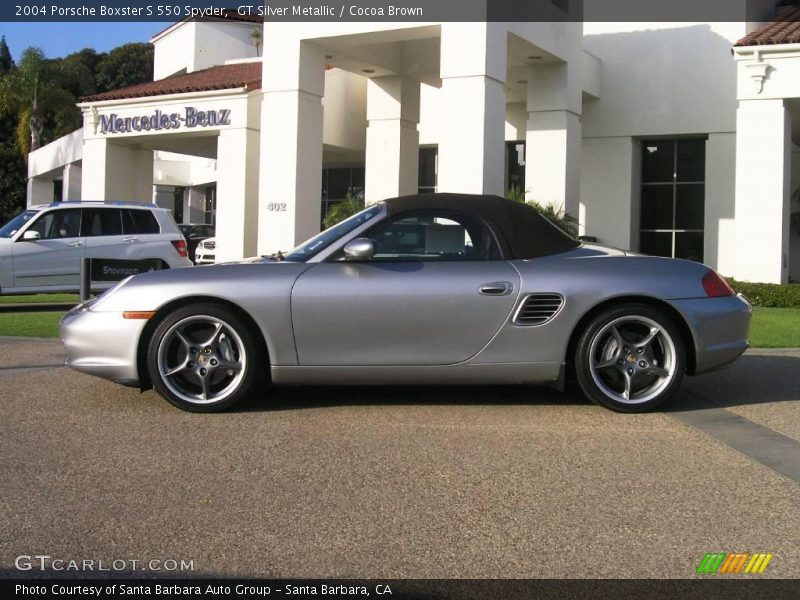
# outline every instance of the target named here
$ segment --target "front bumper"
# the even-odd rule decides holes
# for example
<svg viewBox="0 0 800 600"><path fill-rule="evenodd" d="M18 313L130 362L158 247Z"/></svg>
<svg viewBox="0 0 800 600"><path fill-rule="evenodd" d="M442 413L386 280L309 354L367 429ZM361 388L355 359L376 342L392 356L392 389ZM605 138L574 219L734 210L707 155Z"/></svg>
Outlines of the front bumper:
<svg viewBox="0 0 800 600"><path fill-rule="evenodd" d="M60 324L60 334L66 353L65 364L78 371L127 385L137 386L139 382L137 355L139 339L147 321L139 319L124 319L121 312L105 312L86 310L79 305L65 315Z"/></svg>
<svg viewBox="0 0 800 600"><path fill-rule="evenodd" d="M683 316L691 329L695 344L696 360L692 374L698 374L721 368L733 362L749 348L749 328L752 315L752 306L741 296L726 297L676 300L670 302Z"/></svg>

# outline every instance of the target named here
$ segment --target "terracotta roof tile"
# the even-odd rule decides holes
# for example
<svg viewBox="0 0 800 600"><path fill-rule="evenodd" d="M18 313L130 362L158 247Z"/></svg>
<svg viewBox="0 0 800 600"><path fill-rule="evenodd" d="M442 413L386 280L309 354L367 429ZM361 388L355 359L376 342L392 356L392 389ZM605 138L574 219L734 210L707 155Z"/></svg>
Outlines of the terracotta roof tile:
<svg viewBox="0 0 800 600"><path fill-rule="evenodd" d="M735 46L739 47L744 46L771 45L800 43L800 8L795 8L774 20L759 27L737 42Z"/></svg>
<svg viewBox="0 0 800 600"><path fill-rule="evenodd" d="M227 89L245 87L249 90L256 90L261 88L262 67L261 62L252 62L217 66L202 70L114 90L81 98L80 102L93 102L195 92Z"/></svg>

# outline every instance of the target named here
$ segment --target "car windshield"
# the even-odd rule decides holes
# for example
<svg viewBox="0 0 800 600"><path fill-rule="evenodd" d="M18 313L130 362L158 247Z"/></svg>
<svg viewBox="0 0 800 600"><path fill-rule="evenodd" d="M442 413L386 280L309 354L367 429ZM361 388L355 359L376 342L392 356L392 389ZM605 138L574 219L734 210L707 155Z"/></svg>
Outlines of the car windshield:
<svg viewBox="0 0 800 600"><path fill-rule="evenodd" d="M16 216L0 229L0 238L10 238L26 223L38 213L38 211L32 210L26 210Z"/></svg>
<svg viewBox="0 0 800 600"><path fill-rule="evenodd" d="M297 247L284 257L286 261L304 262L331 245L380 213L381 209L381 205L374 205L356 214L319 234Z"/></svg>

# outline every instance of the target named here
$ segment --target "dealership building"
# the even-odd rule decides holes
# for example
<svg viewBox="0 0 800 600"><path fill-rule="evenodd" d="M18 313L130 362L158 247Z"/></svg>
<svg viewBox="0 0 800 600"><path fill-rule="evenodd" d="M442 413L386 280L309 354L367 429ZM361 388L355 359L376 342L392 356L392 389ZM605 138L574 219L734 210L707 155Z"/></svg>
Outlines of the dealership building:
<svg viewBox="0 0 800 600"><path fill-rule="evenodd" d="M363 194L367 203L394 196L429 191L500 194L515 186L537 202L562 206L580 221L580 233L601 243L648 253L700 260L737 279L778 283L800 280L800 9L790 8L775 23L775 0L765 0L760 22L636 23L527 22L427 23L358 22L265 23L233 14L226 19L178 22L151 39L155 49L154 81L81 99L84 127L30 154L28 204L75 199L152 201L171 209L177 221L216 224L217 262L289 249L318 231L326 209L350 195ZM254 45L253 28L264 28L260 46Z"/></svg>

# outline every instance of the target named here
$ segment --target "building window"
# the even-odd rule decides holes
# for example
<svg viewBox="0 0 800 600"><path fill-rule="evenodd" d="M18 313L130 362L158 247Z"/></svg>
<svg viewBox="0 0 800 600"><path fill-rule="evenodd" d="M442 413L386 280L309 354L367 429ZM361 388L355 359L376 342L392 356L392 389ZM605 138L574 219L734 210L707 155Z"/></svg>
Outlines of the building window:
<svg viewBox="0 0 800 600"><path fill-rule="evenodd" d="M186 189L185 187L175 187L173 193L173 206L172 215L176 223L180 224L184 222L183 201Z"/></svg>
<svg viewBox="0 0 800 600"><path fill-rule="evenodd" d="M434 193L437 191L438 179L438 146L430 146L428 147L420 147L419 154L418 193Z"/></svg>
<svg viewBox="0 0 800 600"><path fill-rule="evenodd" d="M333 205L346 199L348 194L359 199L363 199L364 191L365 171L364 167L339 167L337 168L324 168L322 172L321 216L322 220Z"/></svg>
<svg viewBox="0 0 800 600"><path fill-rule="evenodd" d="M525 192L525 160L526 146L525 141L512 141L506 143L506 190L514 188L524 194Z"/></svg>
<svg viewBox="0 0 800 600"><path fill-rule="evenodd" d="M209 225L216 225L216 206L217 202L216 189L216 185L210 185L205 188L205 195L203 205L203 223Z"/></svg>
<svg viewBox="0 0 800 600"><path fill-rule="evenodd" d="M648 140L642 142L642 168L640 238L640 251L646 254L703 261L705 184L705 139L682 139L678 140Z"/></svg>
<svg viewBox="0 0 800 600"><path fill-rule="evenodd" d="M64 189L63 184L63 180L58 179L53 181L53 186L54 190L53 197L53 202L59 202L64 200L63 195L63 191Z"/></svg>

